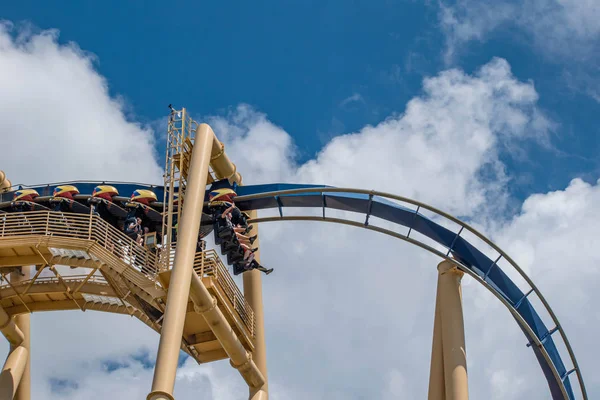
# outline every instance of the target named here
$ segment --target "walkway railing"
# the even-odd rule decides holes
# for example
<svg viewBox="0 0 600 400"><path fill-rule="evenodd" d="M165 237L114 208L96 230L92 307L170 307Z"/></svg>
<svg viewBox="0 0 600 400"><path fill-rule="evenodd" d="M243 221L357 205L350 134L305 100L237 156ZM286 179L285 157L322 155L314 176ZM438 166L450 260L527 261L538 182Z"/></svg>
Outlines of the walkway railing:
<svg viewBox="0 0 600 400"><path fill-rule="evenodd" d="M13 213L1 214L0 219L0 238L10 236L21 236L40 235L54 237L64 237L88 240L92 240L134 268L146 274L156 274L156 255L144 247L137 245L135 241L96 215L74 214L50 211L34 211L32 212Z"/></svg>
<svg viewBox="0 0 600 400"><path fill-rule="evenodd" d="M4 278L0 283L0 289L10 286L15 287L24 286L46 284L60 284L64 283L71 284L73 288L77 284L85 283L105 285L109 287L109 285L105 278L101 275L93 275L90 277L87 275L65 275L60 277L52 276L39 277L10 283Z"/></svg>
<svg viewBox="0 0 600 400"><path fill-rule="evenodd" d="M200 277L209 276L215 279L222 290L233 306L235 311L240 317L252 336L254 336L254 312L234 281L220 258L214 250L207 250L202 253L197 253L194 262L194 269Z"/></svg>
<svg viewBox="0 0 600 400"><path fill-rule="evenodd" d="M0 215L0 238L37 235L53 237L60 237L92 240L133 268L143 273L155 282L158 271L158 255L139 245L129 237L96 215L73 214L50 211L32 211L34 212L8 213ZM207 250L196 254L194 269L200 277L211 277L215 279L250 333L254 336L254 312L233 280L227 269L214 250ZM41 282L44 278L38 278L35 282ZM174 260L174 249L170 258ZM72 277L64 276L65 280ZM171 268L173 262L168 262Z"/></svg>

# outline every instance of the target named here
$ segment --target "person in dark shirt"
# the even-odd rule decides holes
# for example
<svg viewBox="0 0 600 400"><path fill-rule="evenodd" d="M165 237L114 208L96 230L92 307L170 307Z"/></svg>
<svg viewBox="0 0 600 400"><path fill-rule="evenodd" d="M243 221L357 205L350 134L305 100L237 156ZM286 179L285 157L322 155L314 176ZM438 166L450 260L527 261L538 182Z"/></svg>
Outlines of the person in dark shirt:
<svg viewBox="0 0 600 400"><path fill-rule="evenodd" d="M259 264L254 258L254 253L258 248L252 249L251 247L257 236L249 237L244 234L251 230L247 223L246 217L235 205L234 200L236 193L231 189L215 189L209 193L209 208L213 214L215 225L215 232L219 238L226 241L225 247L232 251L237 251L238 256L243 254L242 260L235 261L234 272L242 270L259 269L267 274L271 273L274 269L267 269Z"/></svg>

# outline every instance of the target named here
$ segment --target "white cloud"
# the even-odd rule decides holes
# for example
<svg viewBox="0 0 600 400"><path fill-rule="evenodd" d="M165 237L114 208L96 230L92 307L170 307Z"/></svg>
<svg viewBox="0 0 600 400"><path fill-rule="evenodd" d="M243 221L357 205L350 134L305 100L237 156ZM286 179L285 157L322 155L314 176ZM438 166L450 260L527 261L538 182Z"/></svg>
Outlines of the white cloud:
<svg viewBox="0 0 600 400"><path fill-rule="evenodd" d="M425 398L427 389L437 258L385 236L347 227L302 223L260 226L263 263L277 270L264 279L270 385L274 400L299 398L336 399L384 397ZM293 140L283 129L272 124L266 116L243 104L226 116L208 119L248 184L278 181L299 181L379 189L426 201L451 212L469 216L485 227L490 209L504 204L508 179L498 156L504 147L524 140L545 138L549 124L537 106L537 94L532 84L515 80L505 60L493 60L471 76L459 70L445 71L424 81L423 94L409 102L405 111L378 124L331 140L312 161L297 165ZM74 45L58 46L54 35L25 36L18 44L4 30L0 37L0 84L30 110L29 119L12 119L1 128L3 143L17 136L8 146L18 149L42 136L34 127L40 124L57 139L30 148L30 162L10 158L8 175L29 181L83 178L155 180L161 175L152 157L152 133L124 119L121 107L107 95L106 83L91 67L91 59ZM152 372L126 355L148 348L153 355L159 337L134 319L91 312L35 314L32 319L34 392L39 399L101 398L121 392L121 398L143 398L150 388ZM578 332L587 321L578 320L577 306L584 305L596 269L590 268L587 276L571 281L571 292L580 294L560 304L566 268L539 269L538 265L566 265L572 255L553 242L556 261L538 257L546 254L548 230L563 234L563 243L582 243L576 260L591 266L598 240L581 232L593 232L593 222L570 225L565 218L579 215L594 216L596 187L576 182L564 193L540 195L525 202L523 213L491 232L508 250L529 249L522 261L529 266L579 347L594 335ZM506 310L478 285L464 285L464 300L472 398L492 398L498 387L520 375L519 384L503 398L518 399L547 396L545 382L531 350L524 348L524 337ZM224 362L199 367L188 361L178 375L176 398L193 398L200 391L217 400L243 397L246 393L240 376ZM84 163L93 157L85 140L93 140L106 126L108 138L94 142L94 150L107 158L114 147L103 144L135 142L134 162L121 153L103 165ZM78 387L63 394L50 392L49 378L76 380ZM48 149L58 153L67 142L72 155L48 167L41 161ZM66 97L85 118L76 119L55 104ZM107 373L100 362L109 359L128 363L130 367ZM587 371L599 354L576 346ZM592 382L591 394L600 392L600 384ZM3 109L20 110L2 99ZM551 212L558 206L560 219ZM90 130L81 128L94 121Z"/></svg>
<svg viewBox="0 0 600 400"><path fill-rule="evenodd" d="M62 45L57 42L58 35L57 31L45 31L35 35L26 30L15 31L10 23L0 22L0 146L2 150L2 168L13 183L38 183L51 182L57 179L92 179L145 181L151 183L160 182L161 170L155 160L153 131L125 118L123 103L109 95L107 82L94 68L94 57L83 51L74 43Z"/></svg>
<svg viewBox="0 0 600 400"><path fill-rule="evenodd" d="M240 105L234 110L230 112L227 118L209 117L207 120L220 139L226 146L227 153L235 155L234 162L244 178L247 174L242 171L251 171L251 182L256 183L265 183L274 181L287 180L293 173L293 162L295 151L292 138L281 128L268 121L265 115L257 112L247 105Z"/></svg>
<svg viewBox="0 0 600 400"><path fill-rule="evenodd" d="M600 303L600 295L597 289L597 284L600 273L600 256L597 251L600 243L597 233L597 222L600 218L600 180L594 184L586 183L579 179L575 179L563 190L530 196L523 205L522 212L497 233L497 240L515 259L529 270L529 275L540 289L545 294L567 333L578 359L588 386L588 393L600 393L600 380L594 373L600 352L595 344L600 326L600 317L595 306ZM517 251L526 247L526 251Z"/></svg>
<svg viewBox="0 0 600 400"><path fill-rule="evenodd" d="M340 108L344 108L348 106L352 103L363 103L364 99L362 95L358 93L353 93L352 95L346 98L340 102Z"/></svg>
<svg viewBox="0 0 600 400"><path fill-rule="evenodd" d="M446 61L450 63L462 45L470 41L483 41L494 31L501 27L516 27L525 32L533 43L551 57L558 55L568 57L570 63L575 59L586 60L594 58L600 35L600 3L594 0L528 0L517 2L511 0L489 1L463 0L449 1L441 0L440 5L440 23L447 37Z"/></svg>
<svg viewBox="0 0 600 400"><path fill-rule="evenodd" d="M403 114L391 117L375 126L367 126L358 132L336 137L323 148L315 158L300 166L291 164L294 156L293 143L287 133L267 121L264 115L253 111L249 106L241 106L236 113L225 118L210 118L218 135L223 135L229 152L242 171L249 171L252 182L292 181L343 186L355 186L398 193L430 202L464 216L493 201L495 206L501 204L506 177L497 155L503 146L522 139L546 140L550 123L540 110L536 109L537 94L532 84L520 82L513 77L507 61L495 58L472 76L456 69L445 71L424 81L424 93L409 102Z"/></svg>

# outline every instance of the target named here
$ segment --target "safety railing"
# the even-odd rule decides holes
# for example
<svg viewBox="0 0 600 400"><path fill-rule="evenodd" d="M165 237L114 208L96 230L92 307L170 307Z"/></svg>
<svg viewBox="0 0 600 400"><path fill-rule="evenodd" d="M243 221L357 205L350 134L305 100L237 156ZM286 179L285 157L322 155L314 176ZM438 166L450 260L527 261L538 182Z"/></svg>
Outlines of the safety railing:
<svg viewBox="0 0 600 400"><path fill-rule="evenodd" d="M100 246L107 250L127 264L145 274L152 275L156 273L156 255L147 249L139 245L132 239L96 215L73 214L50 211L34 211L32 212L8 213L0 215L0 237L40 235L54 237L63 237L93 240Z"/></svg>
<svg viewBox="0 0 600 400"><path fill-rule="evenodd" d="M222 262L220 258L214 250L206 250L203 252L196 253L194 264L194 269L199 277L211 277L216 280L219 286L233 306L235 311L240 317L242 321L252 336L254 336L254 312L229 273L226 266Z"/></svg>
<svg viewBox="0 0 600 400"><path fill-rule="evenodd" d="M32 211L34 212L8 213L0 215L0 238L6 237L40 235L54 237L65 237L92 240L133 268L147 275L153 280L158 271L158 255L139 245L125 234L95 215L72 214L50 211ZM194 269L200 277L208 276L215 279L250 333L254 336L254 312L233 280L227 269L213 249L196 253ZM167 266L171 269L174 260L175 248L169 250ZM48 278L38 278L35 282L47 281L58 278L50 277ZM64 280L76 278L63 276Z"/></svg>
<svg viewBox="0 0 600 400"><path fill-rule="evenodd" d="M105 278L101 275L93 275L89 278L88 275L80 275L67 275L59 277L55 276L49 276L33 278L10 283L3 279L0 283L0 289L9 286L18 287L32 284L33 286L47 284L61 284L63 283L76 285L84 282L92 284L109 285Z"/></svg>

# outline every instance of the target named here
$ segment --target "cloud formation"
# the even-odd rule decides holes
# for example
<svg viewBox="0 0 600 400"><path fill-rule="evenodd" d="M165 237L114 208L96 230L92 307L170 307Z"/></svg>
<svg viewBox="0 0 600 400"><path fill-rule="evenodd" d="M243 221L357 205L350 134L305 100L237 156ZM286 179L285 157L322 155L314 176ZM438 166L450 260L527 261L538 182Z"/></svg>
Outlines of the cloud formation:
<svg viewBox="0 0 600 400"><path fill-rule="evenodd" d="M422 93L408 103L405 110L374 126L334 138L308 163L298 164L293 140L287 132L248 105L240 105L227 115L206 117L248 183L303 182L378 189L413 197L467 218L479 225L529 269L556 310L572 339L584 371L593 371L598 352L585 350L599 321L585 321L578 310L589 309L595 301L592 278L598 276L593 220L599 214L598 186L575 181L564 191L530 196L517 216L503 215L509 181L499 155L508 146L517 146L524 140L546 141L551 124L537 106L538 96L532 83L515 79L506 60L494 59L471 75L454 68L424 80ZM277 271L264 280L270 386L273 399L426 398L437 263L436 257L393 239L353 228L309 223L261 225L261 251L264 263ZM13 96L14 105L4 98L0 132L2 142L14 149L30 148L30 161L14 156L3 166L10 178L32 182L87 178L153 181L160 179L160 169L154 161L152 131L126 119L119 102L107 94L106 82L93 68L93 58L73 45L58 45L56 33L28 34L16 39L5 23L0 34L0 88ZM114 398L142 398L149 390L152 373L139 358L128 356L146 349L153 358L159 337L134 319L99 313L37 313L33 318L33 344L39 350L33 353L34 392L39 399ZM528 399L547 395L547 387L532 352L524 347L524 337L507 311L484 289L465 278L464 301L472 398ZM176 398L193 398L199 391L216 400L238 399L245 394L242 379L226 362L197 366L189 360L179 371ZM49 152L68 155L48 168L43 159ZM576 263L585 273L574 280L565 266ZM588 374L589 395L600 393L600 383ZM7 118L26 108L28 118ZM501 217L499 224L488 225L489 216ZM577 254L562 250L575 244L579 246ZM72 107L60 108L60 99L68 99ZM107 370L106 360L122 368ZM41 140L40 125L51 139ZM562 302L567 278L569 298ZM88 163L98 155L105 163ZM115 155L112 143L123 144ZM128 143L135 143L135 152L129 152Z"/></svg>
<svg viewBox="0 0 600 400"><path fill-rule="evenodd" d="M429 202L461 215L468 215L492 202L494 207L502 206L506 178L498 153L504 148L522 140L546 141L551 123L536 106L538 96L532 83L519 82L512 74L509 65L504 59L494 59L471 76L458 69L447 70L423 81L423 94L412 99L401 114L391 116L376 126L366 126L358 132L337 136L324 146L315 158L302 165L295 165L293 142L287 133L266 120L266 116L246 105L240 106L231 115L209 118L218 133L228 145L228 151L236 161L240 170L250 174L253 183L287 181L361 187L397 193Z"/></svg>
<svg viewBox="0 0 600 400"><path fill-rule="evenodd" d="M567 56L571 62L575 60L583 61L594 57L600 38L600 3L594 0L536 0L514 1L510 0L490 1L462 0L451 1L441 0L440 5L440 24L446 35L447 41L446 61L451 62L455 55L465 43L472 41L482 41L495 30L501 27L516 27L527 34L528 38L540 49L550 56Z"/></svg>
<svg viewBox="0 0 600 400"><path fill-rule="evenodd" d="M42 183L62 179L118 180L125 181L133 180L160 183L161 169L156 162L153 132L139 123L127 120L121 100L110 96L106 80L94 68L94 56L82 50L74 43L58 44L58 32L53 30L34 33L28 29L15 29L9 22L0 22L0 120L0 130L3 154L1 167L13 183Z"/></svg>

